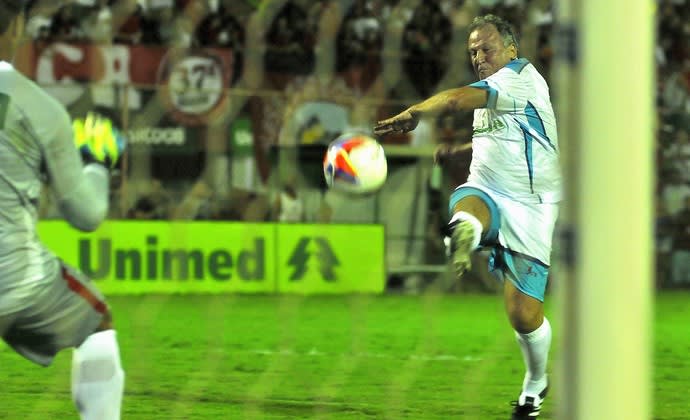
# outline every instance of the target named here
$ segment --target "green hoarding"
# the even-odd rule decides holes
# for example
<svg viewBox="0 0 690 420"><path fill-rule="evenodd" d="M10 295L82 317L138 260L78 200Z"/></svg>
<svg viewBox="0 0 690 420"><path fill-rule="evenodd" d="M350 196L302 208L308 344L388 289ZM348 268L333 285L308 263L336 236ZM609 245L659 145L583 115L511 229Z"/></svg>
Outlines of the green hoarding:
<svg viewBox="0 0 690 420"><path fill-rule="evenodd" d="M253 293L376 293L384 290L384 242L383 227L375 225L299 225L203 222L165 222L107 221L95 233L84 233L70 227L63 221L41 221L39 225L39 235L46 245L65 261L81 270L95 281L101 291L108 294L175 293L223 293L230 292Z"/></svg>
<svg viewBox="0 0 690 420"><path fill-rule="evenodd" d="M278 279L278 291L282 293L339 293L362 292L378 293L384 290L384 232L382 226L373 225L280 225L277 231L279 245L277 249L280 272Z"/></svg>

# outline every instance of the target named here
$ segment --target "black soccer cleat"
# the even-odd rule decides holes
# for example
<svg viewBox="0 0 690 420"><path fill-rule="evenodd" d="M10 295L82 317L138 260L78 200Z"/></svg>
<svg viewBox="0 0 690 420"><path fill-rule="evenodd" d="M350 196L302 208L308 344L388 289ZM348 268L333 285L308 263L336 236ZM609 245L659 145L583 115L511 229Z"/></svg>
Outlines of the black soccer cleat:
<svg viewBox="0 0 690 420"><path fill-rule="evenodd" d="M541 408L548 391L548 386L537 396L529 396L521 394L517 401L512 401L511 404L514 408L512 413L511 420L528 420L537 419L540 413Z"/></svg>

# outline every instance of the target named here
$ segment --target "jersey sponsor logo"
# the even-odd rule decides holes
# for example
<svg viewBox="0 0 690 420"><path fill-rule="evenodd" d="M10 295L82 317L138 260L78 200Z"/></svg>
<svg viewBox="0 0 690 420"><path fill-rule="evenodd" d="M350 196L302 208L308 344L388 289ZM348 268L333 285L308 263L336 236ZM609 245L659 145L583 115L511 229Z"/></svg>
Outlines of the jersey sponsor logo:
<svg viewBox="0 0 690 420"><path fill-rule="evenodd" d="M329 282L333 282L337 280L335 268L341 264L327 239L323 237L301 237L297 243L288 261L288 265L293 268L292 272L290 276L290 281L298 281L303 280L306 274L311 271L317 271L323 280Z"/></svg>
<svg viewBox="0 0 690 420"><path fill-rule="evenodd" d="M145 246L125 249L114 248L111 239L80 239L78 245L78 262L80 270L95 280L109 278L117 280L202 280L209 278L219 281L227 281L235 278L245 281L263 281L266 275L265 246L265 238L254 238L252 248L238 250L234 253L227 249L207 249L165 248L159 247L157 235L147 235Z"/></svg>
<svg viewBox="0 0 690 420"><path fill-rule="evenodd" d="M505 124L499 119L493 119L483 126L475 128L474 127L473 134L482 134L486 133L500 130L505 128Z"/></svg>

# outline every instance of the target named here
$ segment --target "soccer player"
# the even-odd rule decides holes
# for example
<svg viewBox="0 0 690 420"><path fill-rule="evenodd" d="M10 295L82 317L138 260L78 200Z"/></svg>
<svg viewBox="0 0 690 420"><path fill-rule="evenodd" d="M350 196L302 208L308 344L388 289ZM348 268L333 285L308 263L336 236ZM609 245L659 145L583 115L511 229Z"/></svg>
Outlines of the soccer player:
<svg viewBox="0 0 690 420"><path fill-rule="evenodd" d="M454 190L450 198L450 218L452 261L459 276L470 267L470 252L481 246L491 247L489 268L503 283L505 308L523 355L526 371L518 399L514 404L512 419L533 419L538 416L548 388L546 369L552 334L550 324L544 316L543 303L549 268L552 236L557 216L561 190L556 124L546 82L531 63L518 55L518 44L510 24L493 14L476 17L469 28L468 49L473 67L480 80L467 86L440 92L394 116L376 124L375 133L382 135L413 130L422 116L448 111L474 111L472 151L469 180ZM437 154L436 159L443 161L444 156Z"/></svg>
<svg viewBox="0 0 690 420"><path fill-rule="evenodd" d="M47 181L56 197L61 212L71 225L83 231L95 230L108 213L109 169L122 151L123 143L107 120L90 117L76 125L79 136L73 136L72 123L64 107L10 65L15 48L23 33L26 2L19 0L0 0L0 334L5 342L24 357L43 366L49 366L58 350L74 347L71 391L82 420L119 420L124 383L118 345L109 310L102 296L84 276L65 264L39 241L36 231L38 202L43 181ZM94 163L83 164L75 139L82 151L90 155Z"/></svg>

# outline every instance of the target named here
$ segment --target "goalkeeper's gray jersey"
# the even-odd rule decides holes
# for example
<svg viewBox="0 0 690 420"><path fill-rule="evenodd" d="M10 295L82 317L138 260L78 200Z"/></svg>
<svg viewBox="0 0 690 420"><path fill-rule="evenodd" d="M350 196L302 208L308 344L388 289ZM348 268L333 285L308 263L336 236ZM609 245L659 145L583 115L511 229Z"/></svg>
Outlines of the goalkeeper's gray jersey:
<svg viewBox="0 0 690 420"><path fill-rule="evenodd" d="M56 257L40 243L36 231L39 199L43 183L47 181L55 195L61 212L70 224L83 230L93 230L102 220L107 212L108 190L108 171L99 165L83 165L79 153L73 143L70 117L63 106L6 62L0 60L0 315L8 302L4 302L6 296L11 295L15 297L17 289L23 286L33 286L49 280L57 273L58 267ZM26 287L27 295L31 293L31 287Z"/></svg>

